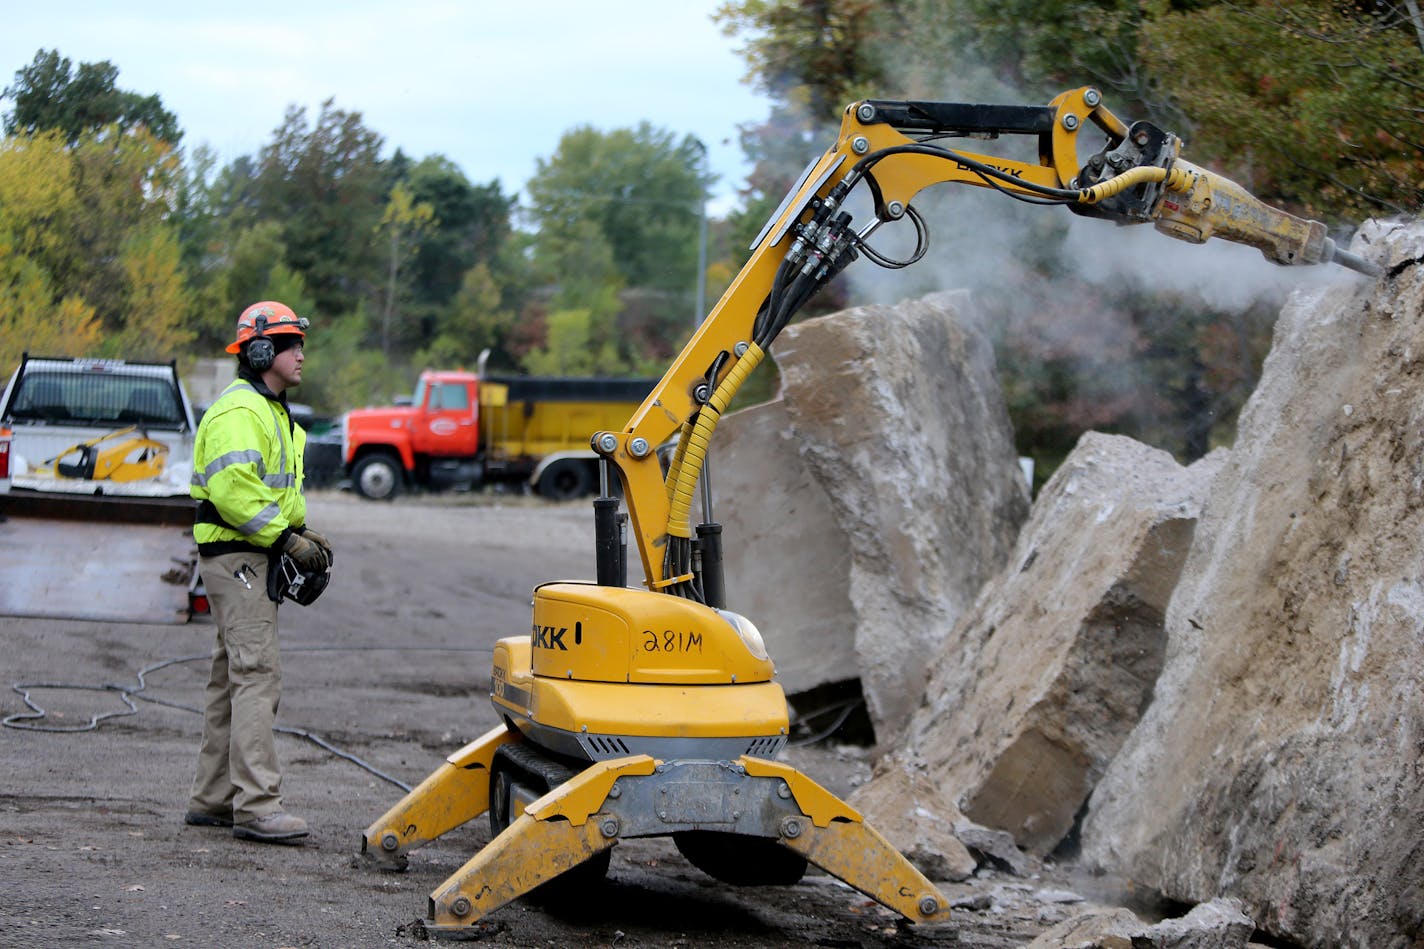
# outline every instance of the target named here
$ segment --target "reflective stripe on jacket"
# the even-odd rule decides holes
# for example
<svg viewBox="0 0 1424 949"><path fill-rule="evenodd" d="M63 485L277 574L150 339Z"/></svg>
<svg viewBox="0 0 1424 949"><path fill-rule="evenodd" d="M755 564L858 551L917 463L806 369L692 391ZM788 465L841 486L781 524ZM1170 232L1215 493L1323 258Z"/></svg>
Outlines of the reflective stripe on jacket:
<svg viewBox="0 0 1424 949"><path fill-rule="evenodd" d="M285 404L264 394L245 379L235 380L203 415L195 440L191 496L203 502L193 531L201 554L209 556L246 549L266 549L272 547L289 528L305 525L306 505L302 492L305 431L291 421Z"/></svg>

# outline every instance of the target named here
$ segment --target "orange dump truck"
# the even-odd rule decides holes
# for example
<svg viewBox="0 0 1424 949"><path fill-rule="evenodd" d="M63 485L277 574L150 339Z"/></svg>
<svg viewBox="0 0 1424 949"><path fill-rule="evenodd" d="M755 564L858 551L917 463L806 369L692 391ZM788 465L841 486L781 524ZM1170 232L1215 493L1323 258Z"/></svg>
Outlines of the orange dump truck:
<svg viewBox="0 0 1424 949"><path fill-rule="evenodd" d="M353 409L341 418L342 463L355 491L367 499L389 499L405 489L466 489L501 483L529 489L555 501L581 497L597 489L597 458L588 441L595 431L621 429L655 384L654 379L488 376L463 370L422 372L412 398L393 407Z"/></svg>

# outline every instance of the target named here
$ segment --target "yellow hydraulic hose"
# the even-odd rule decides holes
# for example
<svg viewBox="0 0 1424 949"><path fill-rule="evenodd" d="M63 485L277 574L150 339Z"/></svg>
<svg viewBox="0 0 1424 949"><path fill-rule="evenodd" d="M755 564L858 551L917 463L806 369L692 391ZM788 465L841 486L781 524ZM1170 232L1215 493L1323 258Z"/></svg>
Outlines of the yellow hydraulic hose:
<svg viewBox="0 0 1424 949"><path fill-rule="evenodd" d="M667 530L669 535L684 538L691 538L690 513L693 499L711 436L723 412L748 375L756 368L765 354L754 341L732 367L699 413L693 430L685 439L687 445L683 459L675 474L675 481L671 494ZM670 471L669 480L674 480L674 474Z"/></svg>
<svg viewBox="0 0 1424 949"><path fill-rule="evenodd" d="M665 484L667 500L671 503L678 473L682 469L685 459L688 441L693 431L693 424L690 420L682 424L672 457L669 463L666 486Z"/></svg>
<svg viewBox="0 0 1424 949"><path fill-rule="evenodd" d="M1189 172L1174 166L1171 170L1158 167L1140 167L1134 168L1098 184L1079 191L1078 202L1085 204L1094 204L1114 196L1131 187L1144 183L1165 181L1167 189L1183 193L1191 188L1195 180L1195 176Z"/></svg>

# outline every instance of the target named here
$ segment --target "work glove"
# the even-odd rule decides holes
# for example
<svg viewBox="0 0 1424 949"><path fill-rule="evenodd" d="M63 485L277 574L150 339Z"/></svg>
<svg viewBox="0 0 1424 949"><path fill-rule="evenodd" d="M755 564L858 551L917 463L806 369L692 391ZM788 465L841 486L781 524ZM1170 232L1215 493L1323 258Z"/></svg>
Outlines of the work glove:
<svg viewBox="0 0 1424 949"><path fill-rule="evenodd" d="M289 533L282 549L305 573L323 573L328 567L330 562L326 550L310 538L294 531Z"/></svg>
<svg viewBox="0 0 1424 949"><path fill-rule="evenodd" d="M322 534L308 527L304 526L297 529L305 538L314 542L325 552L327 559L328 565L334 564L334 556L330 541Z"/></svg>

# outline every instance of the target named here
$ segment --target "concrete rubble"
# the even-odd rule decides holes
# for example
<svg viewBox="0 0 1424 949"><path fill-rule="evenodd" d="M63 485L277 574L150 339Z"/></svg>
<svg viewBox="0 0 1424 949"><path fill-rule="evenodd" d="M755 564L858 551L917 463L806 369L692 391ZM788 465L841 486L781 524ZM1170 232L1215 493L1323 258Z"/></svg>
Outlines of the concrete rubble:
<svg viewBox="0 0 1424 949"><path fill-rule="evenodd" d="M1028 494L1018 464L990 341L976 324L967 292L939 293L895 307L867 306L789 326L773 348L782 383L780 403L724 418L718 433L758 425L763 437L743 437L746 450L718 454L713 479L717 513L729 536L755 538L762 546L743 564L729 564L727 586L734 610L747 602L768 608L754 615L791 693L816 684L804 672L814 666L827 681L858 675L878 741L889 744L903 730L925 685L926 663L983 584L1006 560L1028 509ZM855 663L830 666L825 657L843 655L850 644ZM786 518L788 498L810 517Z"/></svg>
<svg viewBox="0 0 1424 949"><path fill-rule="evenodd" d="M965 880L978 868L979 862L959 836L959 832L968 822L958 810L927 777L898 766L891 757L881 763L873 780L853 791L846 802L862 811L875 814L875 828L925 875L934 880Z"/></svg>
<svg viewBox="0 0 1424 949"><path fill-rule="evenodd" d="M797 695L857 675L853 611L849 597L850 555L828 497L802 461L784 401L780 398L725 416L716 433L716 451L709 465L716 501L714 514L724 527L724 536L737 539L725 562L728 607L753 619L765 637L777 667L777 677L788 694Z"/></svg>
<svg viewBox="0 0 1424 949"><path fill-rule="evenodd" d="M1225 456L1220 451L1185 469L1165 453L1120 436L1088 433L1045 485L1021 534L1008 568L989 583L932 662L929 686L908 731L908 746L920 750L928 773L974 822L1011 833L1022 847L1039 856L1047 855L1073 828L1075 817L1151 698L1165 650L1164 613L1191 541L1201 502Z"/></svg>
<svg viewBox="0 0 1424 949"><path fill-rule="evenodd" d="M1146 923L1126 908L1095 910L1076 916L1049 929L1029 943L1029 949L1247 949L1255 929L1253 921L1242 912L1240 904L1232 900L1216 900L1195 906L1183 917L1164 920L1154 924Z"/></svg>
<svg viewBox="0 0 1424 949"><path fill-rule="evenodd" d="M1085 858L1186 903L1226 894L1240 898L1264 931L1304 946L1416 947L1424 938L1424 611L1424 236L1424 221L1408 225L1370 225L1357 236L1355 248L1388 268L1379 280L1347 278L1319 291L1295 293L1280 316L1259 384L1241 415L1235 446L1208 499L1166 619L1168 650L1153 702L1094 793L1082 833Z"/></svg>
<svg viewBox="0 0 1424 949"><path fill-rule="evenodd" d="M1035 947L1239 947L1258 937L1279 946L1407 949L1424 944L1424 503L1424 222L1366 224L1351 248L1386 268L1376 280L1350 275L1294 293L1278 319L1273 347L1231 447L1184 469L1162 453L1122 438L1088 434L1046 487L1028 519L1000 473L1010 468L991 357L965 362L984 341L974 329L929 311L972 312L959 294L844 313L796 327L777 354L786 387L781 402L765 411L796 484L786 492L802 510L828 512L836 530L806 532L816 568L777 564L787 603L825 606L816 622L850 643L885 756L855 798L866 817L947 880L964 879L966 851L982 873L1007 871L1032 880L1040 860L1072 865L1195 910L1181 918L1150 922L1111 907L1039 904L1054 927ZM970 842L995 835L1020 857L1017 864ZM978 366L928 380L925 365ZM748 525L769 520L753 505L734 514ZM758 616L778 658L777 624ZM800 641L802 651L825 651L826 639ZM790 538L780 541L788 559L801 551ZM780 462L771 454L757 462L770 474ZM844 628L835 613L848 600Z"/></svg>

